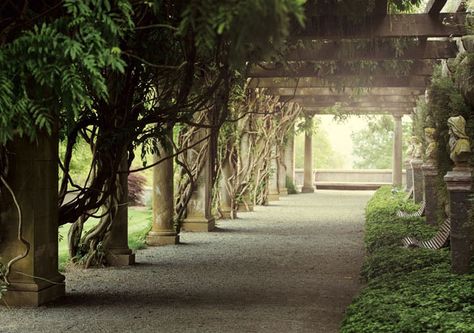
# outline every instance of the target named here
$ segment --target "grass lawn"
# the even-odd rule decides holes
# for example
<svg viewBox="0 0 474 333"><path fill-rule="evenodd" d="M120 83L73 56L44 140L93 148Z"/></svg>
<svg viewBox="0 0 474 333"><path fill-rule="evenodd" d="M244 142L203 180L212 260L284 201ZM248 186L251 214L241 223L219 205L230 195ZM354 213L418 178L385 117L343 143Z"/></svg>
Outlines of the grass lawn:
<svg viewBox="0 0 474 333"><path fill-rule="evenodd" d="M151 226L152 220L152 210L147 207L129 207L129 222L128 227L129 237L128 241L129 243L129 247L133 250L141 249L145 247L145 237ZM60 239L58 252L59 258L59 269L64 270L65 265L69 259L67 241L67 237L69 229L69 225L64 225L59 228ZM91 229L98 221L92 219L86 223L85 230Z"/></svg>

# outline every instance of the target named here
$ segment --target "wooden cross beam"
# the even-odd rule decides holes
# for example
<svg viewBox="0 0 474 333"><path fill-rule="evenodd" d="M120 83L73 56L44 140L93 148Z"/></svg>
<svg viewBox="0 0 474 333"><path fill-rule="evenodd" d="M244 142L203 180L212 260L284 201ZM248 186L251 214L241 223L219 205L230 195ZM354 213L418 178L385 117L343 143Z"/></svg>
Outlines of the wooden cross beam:
<svg viewBox="0 0 474 333"><path fill-rule="evenodd" d="M426 88L430 82L429 77L423 76L392 77L388 76L377 76L373 77L365 76L333 76L335 77L322 78L309 77L297 78L284 78L280 79L270 78L253 78L249 84L249 88L301 88L334 87L399 87L422 88Z"/></svg>
<svg viewBox="0 0 474 333"><path fill-rule="evenodd" d="M440 13L440 12L447 2L447 0L428 0L424 12L433 15Z"/></svg>
<svg viewBox="0 0 474 333"><path fill-rule="evenodd" d="M306 27L294 37L314 40L319 39L360 38L410 37L422 38L437 37L458 37L466 34L465 21L466 13L443 13L438 15L428 14L404 14L390 15L375 17L368 17L362 22L355 23L344 17L332 16L308 17Z"/></svg>
<svg viewBox="0 0 474 333"><path fill-rule="evenodd" d="M331 109L332 108L310 107L304 107L303 110L304 113L309 115L324 114L332 114L336 111L343 114L364 115L370 115L370 114L374 115L381 114L379 115L388 114L404 114L408 115L413 112L413 108L388 108L370 107L360 108L342 107Z"/></svg>
<svg viewBox="0 0 474 333"><path fill-rule="evenodd" d="M382 62L377 62L368 68L354 69L350 63L341 61L332 63L330 69L327 63L317 63L295 64L289 63L287 68L282 68L282 66L276 66L272 64L267 64L268 67L260 66L255 66L250 69L248 77L259 78L294 77L317 77L348 76L352 75L363 76L395 76L401 73L396 73L397 69L391 67L392 63ZM418 60L413 62L405 61L400 63L400 67L406 66L405 71L411 75L422 76L431 76L436 61L432 60Z"/></svg>
<svg viewBox="0 0 474 333"><path fill-rule="evenodd" d="M455 58L457 54L458 49L455 41L419 41L417 45L410 45L403 49L397 50L388 44L376 45L370 49L358 49L357 47L345 46L349 43L333 40L328 40L318 44L301 47L293 47L284 58L288 61L305 61L360 60L406 60L429 59L442 59Z"/></svg>
<svg viewBox="0 0 474 333"><path fill-rule="evenodd" d="M392 102L378 103L367 101L369 102L362 102L340 103L326 103L322 102L310 103L296 103L304 108L321 108L336 107L354 109L374 108L385 109L412 109L416 107L416 103L407 101L405 102Z"/></svg>
<svg viewBox="0 0 474 333"><path fill-rule="evenodd" d="M339 90L328 88L299 88L295 89L289 88L277 88L269 89L267 93L271 95L288 96L337 96L384 96L388 95L397 96L421 96L425 94L425 89L407 88L393 88L373 88L369 89L349 88Z"/></svg>
<svg viewBox="0 0 474 333"><path fill-rule="evenodd" d="M302 96L291 96L285 95L280 97L280 101L284 101L297 103L301 105L307 105L316 104L320 103L328 105L333 105L337 103L349 104L352 103L372 103L376 104L393 103L400 103L409 102L414 103L418 100L418 96L404 95L363 95L359 96L337 95L324 95Z"/></svg>

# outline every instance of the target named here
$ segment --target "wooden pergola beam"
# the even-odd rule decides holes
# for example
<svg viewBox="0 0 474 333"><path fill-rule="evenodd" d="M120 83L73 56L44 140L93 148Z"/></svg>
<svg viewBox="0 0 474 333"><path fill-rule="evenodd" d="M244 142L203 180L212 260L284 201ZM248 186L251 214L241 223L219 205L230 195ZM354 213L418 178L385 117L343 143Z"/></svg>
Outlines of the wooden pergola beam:
<svg viewBox="0 0 474 333"><path fill-rule="evenodd" d="M426 5L425 8L424 12L433 15L435 15L441 12L441 11L446 4L447 2L447 0L429 0Z"/></svg>
<svg viewBox="0 0 474 333"><path fill-rule="evenodd" d="M315 78L314 77L286 78L277 79L273 78L253 78L249 84L249 88L299 88L336 87L340 86L347 87L399 87L424 88L429 85L429 77L423 76L393 77L385 76L370 77L340 76L336 76L325 79Z"/></svg>
<svg viewBox="0 0 474 333"><path fill-rule="evenodd" d="M287 96L313 96L317 95L332 96L368 96L366 95L375 96L384 96L388 95L397 96L419 96L424 95L425 89L389 87L383 88L372 88L367 90L356 88L347 88L342 90L338 90L329 88L299 88L295 89L289 88L277 88L269 89L267 93L272 95Z"/></svg>
<svg viewBox="0 0 474 333"><path fill-rule="evenodd" d="M290 51L284 58L288 61L312 61L345 60L409 60L432 59L442 59L455 58L458 52L458 48L455 41L419 41L417 45L411 45L400 51L395 50L394 48L386 44L378 46L371 50L354 48L353 50L342 52L338 51L345 46L339 41L329 40L317 45L313 47L310 46L300 47Z"/></svg>
<svg viewBox="0 0 474 333"><path fill-rule="evenodd" d="M335 106L344 108L357 109L371 108L392 109L412 109L417 106L415 102L387 102L383 103L365 102L338 103L330 103L319 102L315 103L296 103L304 108L322 108L335 107Z"/></svg>
<svg viewBox="0 0 474 333"><path fill-rule="evenodd" d="M407 37L425 38L434 37L458 37L466 34L465 21L466 13L443 13L438 15L426 14L401 14L373 17L368 17L362 22L355 23L343 17L331 16L308 17L305 29L296 35L295 38L316 39L364 38Z"/></svg>
<svg viewBox="0 0 474 333"><path fill-rule="evenodd" d="M301 105L308 105L320 103L323 103L327 105L332 105L338 103L373 103L377 104L392 103L400 103L407 102L416 103L418 97L416 96L406 95L402 96L398 95L365 95L359 96L337 95L324 95L302 96L291 96L285 95L280 97L280 101L285 101L297 103Z"/></svg>
<svg viewBox="0 0 474 333"><path fill-rule="evenodd" d="M413 108L384 108L374 107L356 108L344 107L340 107L335 109L341 113L351 115L349 114L360 115L367 115L371 114L375 115L380 114L380 115L387 114L404 114L408 115L413 112ZM330 108L312 107L304 107L303 110L304 113L313 115L320 114L332 114L335 110Z"/></svg>
<svg viewBox="0 0 474 333"><path fill-rule="evenodd" d="M315 77L322 78L326 77L343 76L394 76L395 69L384 67L384 62L377 62L376 68L359 69L356 71L345 61L332 63L333 68L330 73L325 73L328 71L322 63L320 68L318 63L295 64L289 63L287 68L277 68L272 64L267 64L267 66L255 66L250 69L248 77L259 78L299 77ZM412 75L417 76L431 76L436 61L432 60L418 60L411 63L404 61L405 66L409 66L406 70Z"/></svg>

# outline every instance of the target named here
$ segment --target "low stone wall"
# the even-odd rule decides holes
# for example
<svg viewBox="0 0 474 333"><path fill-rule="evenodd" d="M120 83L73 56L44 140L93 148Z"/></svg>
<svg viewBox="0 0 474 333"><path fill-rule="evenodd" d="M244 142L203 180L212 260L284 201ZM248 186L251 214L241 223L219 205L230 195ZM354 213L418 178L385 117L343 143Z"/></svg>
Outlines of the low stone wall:
<svg viewBox="0 0 474 333"><path fill-rule="evenodd" d="M315 185L320 188L327 188L331 187L338 188L350 188L365 189L363 188L372 189L377 188L383 185L392 183L392 170L381 169L363 170L328 170L323 169L314 171L314 177ZM296 169L295 174L296 186L302 186L303 182L303 169ZM406 173L404 170L403 175L403 183L406 184Z"/></svg>

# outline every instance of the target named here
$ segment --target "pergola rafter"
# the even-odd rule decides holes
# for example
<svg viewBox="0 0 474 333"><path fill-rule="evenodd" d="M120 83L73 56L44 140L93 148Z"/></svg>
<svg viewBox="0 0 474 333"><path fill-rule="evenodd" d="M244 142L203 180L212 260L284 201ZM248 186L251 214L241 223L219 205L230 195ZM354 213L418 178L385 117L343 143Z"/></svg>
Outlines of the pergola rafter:
<svg viewBox="0 0 474 333"><path fill-rule="evenodd" d="M354 60L399 60L446 59L455 57L458 51L458 47L454 41L442 40L421 40L400 50L396 49L390 45L386 44L374 43L374 48L367 49L353 48L348 51L340 52L341 48L350 44L339 40L328 40L315 44L310 42L303 46L294 46L285 57L287 61L312 61L345 60L349 59Z"/></svg>
<svg viewBox="0 0 474 333"><path fill-rule="evenodd" d="M353 75L362 76L395 76L393 72L393 67L389 67L394 63L380 62L375 62L369 67L355 70L352 66L353 62L341 61L339 62L331 62L331 64L321 63L313 63L295 64L289 63L286 69L281 66L271 66L266 67L265 65L252 67L247 77L258 78L302 77L322 77L327 78L335 76L349 76ZM410 75L419 76L432 76L433 67L436 63L436 60L417 60L411 62L405 61L399 63L404 66L404 71Z"/></svg>
<svg viewBox="0 0 474 333"><path fill-rule="evenodd" d="M388 38L409 37L418 38L441 37L459 37L466 34L466 29L464 24L466 17L466 13L444 13L437 15L431 13L429 14L400 14L381 16L375 16L367 17L361 22L356 23L344 17L334 16L327 16L309 17L306 27L297 36L297 38L313 40L322 39L363 38Z"/></svg>

